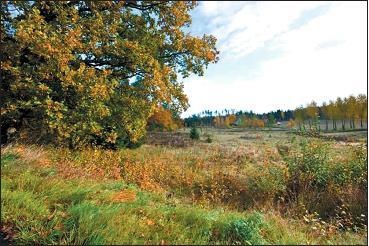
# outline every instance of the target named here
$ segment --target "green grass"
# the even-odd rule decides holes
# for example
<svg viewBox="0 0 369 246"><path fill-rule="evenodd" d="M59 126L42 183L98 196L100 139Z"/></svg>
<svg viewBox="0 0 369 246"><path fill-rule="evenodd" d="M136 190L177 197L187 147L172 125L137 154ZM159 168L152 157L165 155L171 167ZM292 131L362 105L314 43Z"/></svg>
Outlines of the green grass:
<svg viewBox="0 0 369 246"><path fill-rule="evenodd" d="M218 206L205 207L199 204L187 202L183 197L176 197L168 198L163 194L153 193L139 189L135 184L127 184L124 180L72 179L65 180L58 176L57 171L54 166L41 168L28 159L22 158L13 151L7 151L1 158L2 167L1 186L1 220L3 224L11 227L14 235L13 241L17 244L86 244L90 245L113 244L193 244L197 245L210 244L336 244L366 244L365 231L337 233L331 236L316 236L309 225L305 225L302 221L286 217L282 217L273 209L261 211L254 209L241 212ZM130 191L137 195L135 200L129 200L115 201L111 198L122 191ZM33 151L32 147L28 155Z"/></svg>
<svg viewBox="0 0 369 246"><path fill-rule="evenodd" d="M216 239L214 243L232 242L236 240L247 240L258 243L259 238L258 233L259 227L251 223L252 218L240 213L224 213L215 210L209 211L196 207L179 205L177 200L167 200L161 196L141 191L134 186L128 185L121 181L85 182L59 180L55 178L43 177L38 170L28 170L11 180L6 177L2 177L2 221L13 225L16 232L15 242L20 243L65 244L158 244L162 242L167 242L179 244L206 244L212 241L212 231L214 227L222 228L221 232L225 235ZM116 192L123 189L131 189L137 192L137 200L130 202L114 203L109 201L109 197ZM238 236L237 228L233 228L236 223L244 220L250 223L240 228L253 234ZM230 226L227 232L227 222Z"/></svg>

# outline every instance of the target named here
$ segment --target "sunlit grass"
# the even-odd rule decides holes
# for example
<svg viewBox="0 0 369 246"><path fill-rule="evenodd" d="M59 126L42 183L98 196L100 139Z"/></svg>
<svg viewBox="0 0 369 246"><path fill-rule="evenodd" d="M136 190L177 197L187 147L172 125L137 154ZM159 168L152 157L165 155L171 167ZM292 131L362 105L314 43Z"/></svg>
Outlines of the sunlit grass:
<svg viewBox="0 0 369 246"><path fill-rule="evenodd" d="M269 144L262 149L243 145L236 147L223 145L215 142L211 144L201 144L186 148L176 148L145 146L138 149L113 151L88 149L81 151L73 151L62 148L16 145L4 148L1 161L2 169L1 185L2 205L2 224L11 229L14 242L18 243L65 244L276 244L366 244L365 228L339 230L331 220L322 221L310 219L308 224L302 217L307 216L300 205L290 207L275 198L284 194L289 176L287 168L275 145ZM330 154L334 161L339 161L343 169L350 168L358 173L362 172L355 163L359 163L353 147L347 147L344 158L334 148ZM336 181L344 180L345 192L351 194L347 186L351 176L343 176ZM357 211L362 211L359 202L351 201ZM295 143L288 139L278 144L289 144L293 147ZM316 194L312 189L300 199ZM351 222L342 217L339 221L345 223ZM329 190L331 195L333 191L340 195L340 190ZM337 185L335 189L344 189ZM357 192L357 187L351 193Z"/></svg>

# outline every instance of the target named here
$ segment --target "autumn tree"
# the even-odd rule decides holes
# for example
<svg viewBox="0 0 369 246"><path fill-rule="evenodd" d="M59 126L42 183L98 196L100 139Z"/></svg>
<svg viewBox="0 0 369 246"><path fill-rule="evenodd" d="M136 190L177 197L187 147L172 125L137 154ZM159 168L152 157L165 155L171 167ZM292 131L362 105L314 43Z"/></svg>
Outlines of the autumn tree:
<svg viewBox="0 0 369 246"><path fill-rule="evenodd" d="M332 126L334 130L337 130L337 126L336 122L338 118L337 119L337 115L336 110L337 112L336 106L334 101L330 100L328 105L327 106L327 113L328 119L332 120Z"/></svg>
<svg viewBox="0 0 369 246"><path fill-rule="evenodd" d="M252 127L257 128L263 128L265 127L265 123L264 121L260 119L255 118L250 120L252 120Z"/></svg>
<svg viewBox="0 0 369 246"><path fill-rule="evenodd" d="M345 130L345 116L346 118L345 109L346 111L345 107L344 100L340 97L339 96L335 102L335 114L337 119L341 119L341 124L342 130Z"/></svg>
<svg viewBox="0 0 369 246"><path fill-rule="evenodd" d="M367 115L368 107L367 107L368 105L367 96L363 94L361 94L357 96L358 108L357 107L358 112L358 116L360 120L360 125L362 129L363 127L363 121L367 119Z"/></svg>
<svg viewBox="0 0 369 246"><path fill-rule="evenodd" d="M234 124L237 119L237 117L233 114L231 115L230 115L226 117L227 119L226 120L228 124L228 126Z"/></svg>
<svg viewBox="0 0 369 246"><path fill-rule="evenodd" d="M1 106L1 129L4 134L11 128L26 132L30 137L37 136L42 140L75 147L91 144L110 146L120 143L126 145L137 142L144 135L148 118L164 103L181 112L189 106L183 90L183 85L178 79L177 74L186 77L192 74L202 75L208 64L217 61L216 39L210 35L199 37L191 36L187 31L192 21L189 13L197 4L192 1L167 2L163 1L30 1L6 1L1 3ZM6 142L6 138L2 138L2 142Z"/></svg>
<svg viewBox="0 0 369 246"><path fill-rule="evenodd" d="M323 102L322 107L321 105L322 117L324 118L326 127L325 128L327 132L328 130L328 121L330 117L329 112L329 108L326 102Z"/></svg>
<svg viewBox="0 0 369 246"><path fill-rule="evenodd" d="M296 122L292 119L290 119L287 124L287 127L290 129L294 128L296 124Z"/></svg>
<svg viewBox="0 0 369 246"><path fill-rule="evenodd" d="M304 120L305 122L305 111L303 107L302 106L300 107L296 109L295 108L294 115L296 123L298 123L300 131L302 129L302 125L305 129Z"/></svg>
<svg viewBox="0 0 369 246"><path fill-rule="evenodd" d="M308 119L309 129L311 129L311 125L312 123L316 123L317 121L318 114L318 110L317 105L315 101L312 101L311 103L307 105L306 110L306 115Z"/></svg>
<svg viewBox="0 0 369 246"><path fill-rule="evenodd" d="M164 107L160 107L148 118L148 122L147 124L149 129L152 130L170 131L175 130L179 127L178 126L173 118L172 113L169 109L165 109Z"/></svg>
<svg viewBox="0 0 369 246"><path fill-rule="evenodd" d="M222 120L221 116L215 116L213 120L213 123L215 127L221 127L222 125Z"/></svg>
<svg viewBox="0 0 369 246"><path fill-rule="evenodd" d="M346 112L345 116L348 118L350 125L351 130L352 128L355 129L355 122L359 117L358 106L356 98L352 95L351 95L345 100L346 106Z"/></svg>

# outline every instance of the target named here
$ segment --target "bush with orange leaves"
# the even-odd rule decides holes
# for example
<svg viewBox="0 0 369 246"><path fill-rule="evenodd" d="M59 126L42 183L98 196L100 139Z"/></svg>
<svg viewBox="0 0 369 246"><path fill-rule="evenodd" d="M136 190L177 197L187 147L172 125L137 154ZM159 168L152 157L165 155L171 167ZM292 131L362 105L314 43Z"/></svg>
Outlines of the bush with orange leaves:
<svg viewBox="0 0 369 246"><path fill-rule="evenodd" d="M158 130L165 131L163 130L170 131L175 130L179 127L176 122L173 118L172 113L169 109L166 109L162 106L157 109L157 111L149 118L147 123L149 130Z"/></svg>
<svg viewBox="0 0 369 246"><path fill-rule="evenodd" d="M239 125L242 127L259 128L264 128L265 126L265 122L263 120L256 118L250 118L244 117L242 121L240 122L243 122Z"/></svg>

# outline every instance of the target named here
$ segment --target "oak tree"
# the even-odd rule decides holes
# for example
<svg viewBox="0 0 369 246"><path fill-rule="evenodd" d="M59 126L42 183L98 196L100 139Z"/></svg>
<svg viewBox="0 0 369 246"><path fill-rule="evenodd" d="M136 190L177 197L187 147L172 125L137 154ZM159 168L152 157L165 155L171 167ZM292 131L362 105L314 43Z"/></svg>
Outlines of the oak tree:
<svg viewBox="0 0 369 246"><path fill-rule="evenodd" d="M178 76L186 77L192 74L203 75L205 67L218 60L215 37L208 35L197 37L190 35L186 29L192 24L189 12L197 6L195 1L100 1L72 1L7 1L1 3L1 58L1 128L3 133L13 128L26 133L29 138L77 147L87 144L95 144L109 146L119 143L127 144L137 142L145 133L147 119L165 103L180 112L188 108L188 101Z"/></svg>

